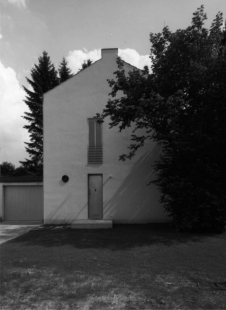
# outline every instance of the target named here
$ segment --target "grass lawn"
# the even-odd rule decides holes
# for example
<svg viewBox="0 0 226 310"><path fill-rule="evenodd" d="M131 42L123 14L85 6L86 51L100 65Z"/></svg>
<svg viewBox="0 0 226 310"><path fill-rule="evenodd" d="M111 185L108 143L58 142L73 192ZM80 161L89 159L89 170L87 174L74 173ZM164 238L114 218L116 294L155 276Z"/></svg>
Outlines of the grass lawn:
<svg viewBox="0 0 226 310"><path fill-rule="evenodd" d="M120 225L111 230L73 230L65 228L55 227L39 230L33 230L26 234L8 242L0 245L1 281L1 310L40 309L40 310L89 309L194 309L226 309L226 234L220 235L202 235L177 233L165 228L157 229L150 225Z"/></svg>

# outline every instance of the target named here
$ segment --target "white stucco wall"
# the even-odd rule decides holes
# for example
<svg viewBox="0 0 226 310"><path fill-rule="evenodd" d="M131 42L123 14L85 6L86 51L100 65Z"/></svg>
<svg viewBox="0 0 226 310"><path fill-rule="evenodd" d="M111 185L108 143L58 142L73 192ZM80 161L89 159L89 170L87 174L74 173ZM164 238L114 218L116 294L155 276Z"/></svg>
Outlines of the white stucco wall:
<svg viewBox="0 0 226 310"><path fill-rule="evenodd" d="M138 151L134 159L123 162L119 161L119 155L127 152L127 148L130 144L130 138L131 130L128 129L119 133L117 128L109 129L107 119L103 125L103 165L87 165L88 132L88 118L94 117L97 113L101 113L106 105L110 90L107 80L114 77L113 73L117 70L116 58L118 49L103 50L102 59L72 78L46 94L44 100L44 223L71 223L76 219L88 219L88 174L103 174L103 189L104 219L113 219L115 223L120 222L128 223L151 222L166 222L168 218L159 202L159 193L154 185L147 186L148 182L154 178L152 165L159 155L159 148L151 141ZM60 178L64 175L68 175L70 179L68 183L63 183ZM126 71L131 69L130 65L125 64Z"/></svg>

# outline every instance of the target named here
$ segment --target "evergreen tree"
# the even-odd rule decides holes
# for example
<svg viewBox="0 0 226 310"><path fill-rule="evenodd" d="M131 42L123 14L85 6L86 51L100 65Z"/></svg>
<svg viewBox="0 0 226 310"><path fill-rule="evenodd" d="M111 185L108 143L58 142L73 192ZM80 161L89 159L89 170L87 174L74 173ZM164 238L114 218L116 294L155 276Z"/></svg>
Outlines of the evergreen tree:
<svg viewBox="0 0 226 310"><path fill-rule="evenodd" d="M72 77L73 75L71 71L68 67L67 64L67 62L64 57L60 65L58 70L60 82L61 83Z"/></svg>
<svg viewBox="0 0 226 310"><path fill-rule="evenodd" d="M26 146L27 144L26 150L28 153L30 158L20 162L28 171L38 175L42 175L43 171L43 94L52 89L59 84L59 80L57 76L57 72L54 66L51 62L47 52L44 51L42 56L38 60L38 65L35 65L31 70L31 79L27 78L26 79L33 89L33 92L25 87L23 87L27 95L25 102L28 105L30 112L25 112L25 116L22 117L27 120L30 124L24 126L30 134L30 142L25 142Z"/></svg>
<svg viewBox="0 0 226 310"><path fill-rule="evenodd" d="M85 60L84 63L83 62L82 67L79 71L81 71L87 68L87 67L91 66L92 62L89 58L86 62Z"/></svg>

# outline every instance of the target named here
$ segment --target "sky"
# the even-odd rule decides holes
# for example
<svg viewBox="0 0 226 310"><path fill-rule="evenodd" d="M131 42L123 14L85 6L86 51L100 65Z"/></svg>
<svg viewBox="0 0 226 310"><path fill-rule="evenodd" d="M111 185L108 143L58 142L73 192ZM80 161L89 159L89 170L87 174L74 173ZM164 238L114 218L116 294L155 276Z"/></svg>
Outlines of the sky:
<svg viewBox="0 0 226 310"><path fill-rule="evenodd" d="M226 0L87 0L0 0L0 163L7 161L13 163L16 167L20 165L19 161L29 158L26 152L24 142L29 141L28 131L22 127L28 123L22 117L28 109L24 102L25 94L22 86L28 87L26 77L30 78L30 70L38 63L38 59L46 50L57 69L64 56L72 72L76 73L84 61L88 59L95 61L100 58L100 48L119 48L119 55L126 61L139 68L143 68L144 64L150 66L150 44L149 37L151 32L156 33L161 32L164 25L169 26L170 30L184 29L190 25L193 12L203 4L208 18L205 24L208 28L216 15L220 10L226 19Z"/></svg>

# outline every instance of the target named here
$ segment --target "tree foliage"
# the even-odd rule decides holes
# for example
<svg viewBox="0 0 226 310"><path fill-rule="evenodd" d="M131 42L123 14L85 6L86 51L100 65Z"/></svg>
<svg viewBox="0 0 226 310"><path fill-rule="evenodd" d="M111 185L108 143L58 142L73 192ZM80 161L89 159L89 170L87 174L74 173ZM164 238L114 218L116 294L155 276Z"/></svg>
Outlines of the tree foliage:
<svg viewBox="0 0 226 310"><path fill-rule="evenodd" d="M67 61L66 61L64 57L60 65L58 70L59 74L59 79L60 83L61 83L67 80L73 76L72 72L71 71L68 67Z"/></svg>
<svg viewBox="0 0 226 310"><path fill-rule="evenodd" d="M30 158L20 162L22 165L22 167L18 173L23 172L23 168L28 172L37 175L43 175L43 97L44 93L52 89L72 77L73 75L68 67L67 61L63 58L62 62L59 64L58 73L45 50L42 56L38 60L38 64L33 66L35 67L31 69L31 78L25 78L33 90L23 87L27 95L25 102L28 106L30 111L29 112L25 112L25 116L22 117L27 120L29 124L24 126L28 131L30 135L30 142L25 142L26 146L27 144L26 150L28 153ZM82 69L79 71L83 70L92 64L92 60L88 60L82 64Z"/></svg>
<svg viewBox="0 0 226 310"><path fill-rule="evenodd" d="M150 34L152 69L151 75L147 67L142 70L133 70L126 76L122 61L118 59L118 69L115 73L117 79L108 81L112 89L111 96L102 114L97 116L102 120L109 115L111 119L110 127L119 126L120 131L134 123L135 128L129 153L120 156L121 160L132 158L138 148L143 146L147 139L152 139L161 145L162 151L159 159L155 164L156 178L153 182L160 189L162 202L166 211L172 218L177 228L185 230L224 230L226 223L226 97L226 33L224 28L222 31L223 18L222 13L218 13L209 30L203 26L207 18L202 5L193 15L191 26L183 30L179 29L175 32L171 32L168 27L164 27L162 33ZM144 135L138 135L138 129L144 129Z"/></svg>
<svg viewBox="0 0 226 310"><path fill-rule="evenodd" d="M83 62L82 67L79 71L82 71L88 67L92 65L92 62L89 58L86 62L85 60L84 63Z"/></svg>
<svg viewBox="0 0 226 310"><path fill-rule="evenodd" d="M15 165L9 162L5 161L0 165L1 167L1 171L0 175L5 176L22 176L31 175L22 165L16 168Z"/></svg>
<svg viewBox="0 0 226 310"><path fill-rule="evenodd" d="M29 172L24 166L20 165L20 166L16 168L13 174L13 176L30 176L33 174Z"/></svg>
<svg viewBox="0 0 226 310"><path fill-rule="evenodd" d="M0 175L5 176L13 175L13 174L15 170L15 165L9 162L5 161L6 162L2 162L0 169L1 167L1 173Z"/></svg>
<svg viewBox="0 0 226 310"><path fill-rule="evenodd" d="M30 159L26 159L26 161L21 161L21 164L28 170L40 176L43 172L43 94L52 89L59 84L59 80L57 74L57 72L54 66L51 62L47 52L44 51L42 56L38 60L38 65L34 65L34 68L31 69L31 79L26 78L28 83L32 87L33 91L25 87L23 87L27 95L25 102L30 110L29 112L25 112L25 116L22 117L27 120L29 124L24 126L28 131L30 135L30 142L25 142L26 146L27 144L26 151L28 152Z"/></svg>

